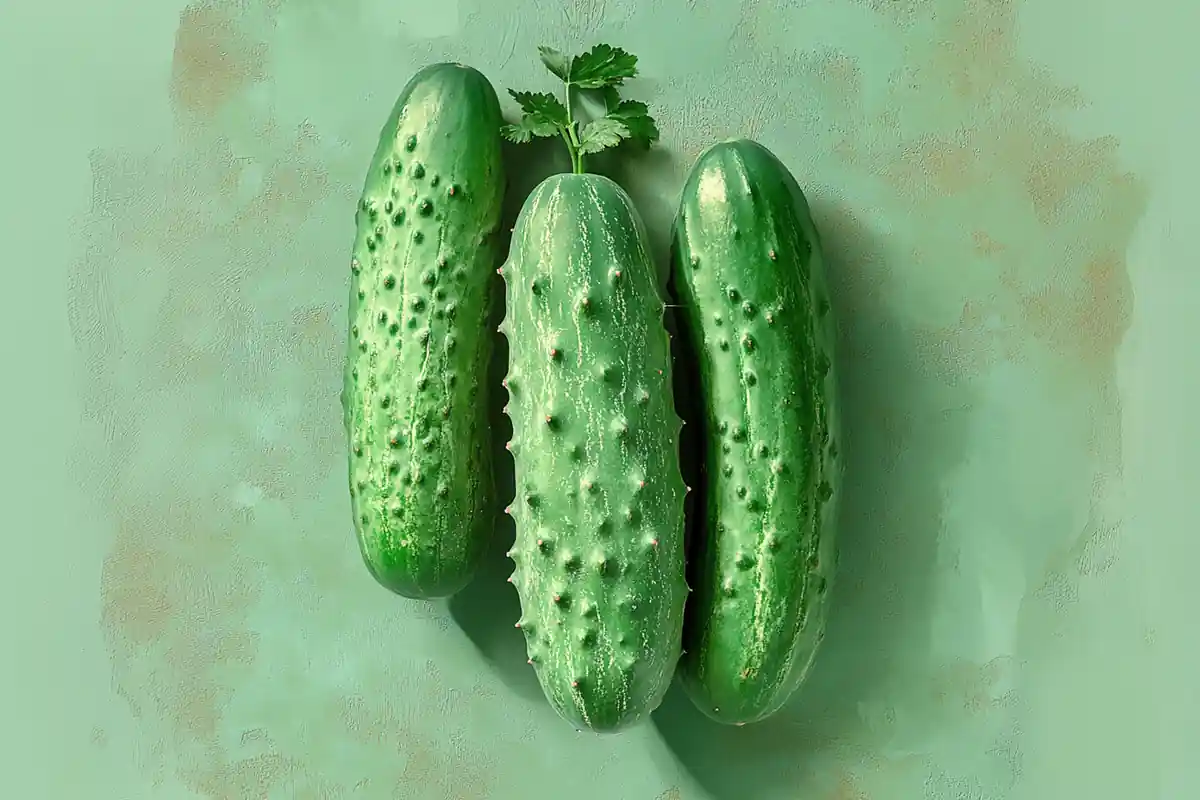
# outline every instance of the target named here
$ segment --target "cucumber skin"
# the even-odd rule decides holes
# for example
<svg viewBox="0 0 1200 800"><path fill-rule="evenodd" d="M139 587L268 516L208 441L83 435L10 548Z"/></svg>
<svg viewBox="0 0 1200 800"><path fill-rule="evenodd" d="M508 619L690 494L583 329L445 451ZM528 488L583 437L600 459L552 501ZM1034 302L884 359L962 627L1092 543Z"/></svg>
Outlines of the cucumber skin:
<svg viewBox="0 0 1200 800"><path fill-rule="evenodd" d="M741 724L762 720L779 710L804 681L823 639L837 559L836 529L841 490L840 421L834 356L835 316L831 311L821 244L804 195L788 170L769 150L750 140L719 142L700 155L685 185L676 218L671 275L680 306L681 335L695 356L699 382L700 427L706 453L698 517L689 552L689 579L694 591L688 602L680 677L686 693L703 713L719 722Z"/></svg>
<svg viewBox="0 0 1200 800"><path fill-rule="evenodd" d="M505 179L501 158L501 107L491 83L475 69L457 64L432 64L418 71L402 90L382 130L357 209L349 309L350 326L342 398L349 453L350 494L357 540L367 569L381 585L404 597L429 599L450 596L465 586L477 571L492 533L494 493L485 377L495 342L485 323L494 300L494 271L501 257L497 241Z"/></svg>
<svg viewBox="0 0 1200 800"><path fill-rule="evenodd" d="M643 719L661 703L679 660L686 589L684 551L684 487L678 453L681 424L672 396L670 342L664 322L665 292L649 255L645 228L628 195L614 181L592 174L547 177L528 197L515 225L509 258L503 268L508 313L500 329L510 342L507 413L512 421L516 493L510 512L516 524L513 583L519 594L528 655L548 700L561 717L581 729L614 733Z"/></svg>

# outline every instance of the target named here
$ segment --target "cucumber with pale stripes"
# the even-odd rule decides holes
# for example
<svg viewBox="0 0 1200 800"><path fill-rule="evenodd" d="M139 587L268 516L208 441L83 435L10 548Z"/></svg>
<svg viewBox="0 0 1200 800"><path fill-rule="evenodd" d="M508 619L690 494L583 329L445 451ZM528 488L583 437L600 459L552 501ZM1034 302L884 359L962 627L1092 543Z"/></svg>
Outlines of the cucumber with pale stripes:
<svg viewBox="0 0 1200 800"><path fill-rule="evenodd" d="M608 115L582 126L568 113L574 88L612 88L634 72L634 57L603 45L573 59L543 48L543 61L567 86L566 104L547 94L513 93L526 115L504 132L516 142L538 135L560 135L569 143L574 173L548 177L529 195L519 215L503 272L506 289L506 317L501 328L509 343L510 360L506 382L517 493L510 510L516 526L513 582L518 591L529 660L553 709L575 726L601 732L618 731L643 719L659 705L673 677L680 652L686 587L683 533L685 491L678 451L681 424L672 397L670 341L664 322L665 289L652 262L645 227L628 194L611 179L582 171L586 154L654 127L642 104L611 103Z"/></svg>
<svg viewBox="0 0 1200 800"><path fill-rule="evenodd" d="M672 281L678 298L681 333L694 357L706 455L699 517L689 552L689 579L693 588L686 615L681 682L696 705L714 720L737 724L762 720L777 711L803 682L823 640L835 565L837 510L840 495L839 410L834 353L835 327L820 240L801 189L784 165L761 144L743 139L717 143L700 156L685 184L677 214L672 255Z"/></svg>
<svg viewBox="0 0 1200 800"><path fill-rule="evenodd" d="M409 598L447 597L464 587L475 574L489 543L494 519L486 375L494 344L487 323L500 251L497 241L505 179L501 157L501 111L495 91L483 74L464 65L443 63L422 68L404 88L384 126L366 178L356 216L357 230L351 262L348 346L342 398L349 449L350 496L359 548L369 571L381 585Z"/></svg>

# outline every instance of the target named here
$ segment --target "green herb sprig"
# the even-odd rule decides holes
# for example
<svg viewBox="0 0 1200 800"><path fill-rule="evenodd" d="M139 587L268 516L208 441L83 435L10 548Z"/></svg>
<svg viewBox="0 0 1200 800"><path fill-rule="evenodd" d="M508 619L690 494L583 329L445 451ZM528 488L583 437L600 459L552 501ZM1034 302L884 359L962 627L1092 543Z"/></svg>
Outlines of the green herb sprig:
<svg viewBox="0 0 1200 800"><path fill-rule="evenodd" d="M569 56L547 46L538 47L542 64L565 84L563 100L550 93L508 90L523 112L519 122L503 126L502 136L515 143L525 143L536 137L561 136L568 148L574 174L584 173L584 156L615 147L628 139L648 147L659 139L659 131L644 102L620 99L618 90L626 79L637 76L637 57L620 48L599 44L581 55ZM576 118L573 90L597 91L604 103L605 115L585 122Z"/></svg>

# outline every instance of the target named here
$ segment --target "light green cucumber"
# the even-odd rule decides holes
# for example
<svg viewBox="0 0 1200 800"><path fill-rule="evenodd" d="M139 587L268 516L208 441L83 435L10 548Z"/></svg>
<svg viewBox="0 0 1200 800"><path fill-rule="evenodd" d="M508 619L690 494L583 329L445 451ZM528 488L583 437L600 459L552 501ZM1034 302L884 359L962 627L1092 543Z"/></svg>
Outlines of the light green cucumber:
<svg viewBox="0 0 1200 800"><path fill-rule="evenodd" d="M514 583L521 600L521 627L527 639L529 658L554 709L571 723L603 732L631 726L659 705L678 662L685 598L683 535L684 484L678 458L679 419L672 400L670 343L664 324L664 304L640 217L623 189L600 175L552 175L531 193L518 218L504 275L508 311L502 329L510 344L508 390L517 493L510 511L516 526Z"/></svg>
<svg viewBox="0 0 1200 800"><path fill-rule="evenodd" d="M519 216L504 273L508 313L501 329L511 344L507 388L517 492L511 511L518 531L511 555L530 661L552 706L569 722L598 731L617 731L645 718L661 701L678 663L686 588L683 543L684 486L678 457L679 420L672 400L670 345L664 322L664 302L641 221L627 194L610 179L592 174L553 175L533 190Z"/></svg>
<svg viewBox="0 0 1200 800"><path fill-rule="evenodd" d="M357 231L350 266L349 336L342 397L349 448L350 496L358 542L367 568L380 584L407 598L449 597L467 584L480 564L493 527L493 486L485 377L494 342L487 325L499 252L497 238L505 180L501 160L501 114L495 90L481 73L467 66L446 63L424 67L406 84L381 132L356 213Z"/></svg>
<svg viewBox="0 0 1200 800"><path fill-rule="evenodd" d="M776 712L803 682L823 640L835 565L837 510L840 493L839 422L834 353L835 329L820 241L803 194L786 167L762 145L748 140L727 140L701 154L682 190L672 254L672 282L678 298L682 335L695 360L700 432L706 452L697 523L689 550L689 579L694 591L689 599L680 680L698 708L717 721L739 724L761 720Z"/></svg>

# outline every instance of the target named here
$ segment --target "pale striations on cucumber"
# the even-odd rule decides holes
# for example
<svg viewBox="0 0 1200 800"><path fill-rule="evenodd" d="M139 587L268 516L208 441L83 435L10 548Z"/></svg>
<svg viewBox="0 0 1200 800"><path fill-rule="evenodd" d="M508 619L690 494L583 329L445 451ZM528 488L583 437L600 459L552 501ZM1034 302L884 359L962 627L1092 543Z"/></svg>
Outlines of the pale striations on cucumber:
<svg viewBox="0 0 1200 800"><path fill-rule="evenodd" d="M685 185L678 210L672 258L673 281L679 301L682 332L696 357L706 457L702 511L689 555L689 578L695 591L689 599L680 674L685 689L702 712L721 722L744 723L763 719L778 710L805 679L823 637L836 558L837 509L840 496L839 420L834 355L835 329L820 242L805 198L793 177L771 151L749 140L730 140L712 146L700 156Z"/></svg>
<svg viewBox="0 0 1200 800"><path fill-rule="evenodd" d="M659 705L671 681L679 657L686 587L683 545L684 486L677 452L681 425L672 399L670 343L664 323L664 291L650 257L645 228L627 193L607 177L583 173L583 156L642 131L650 142L658 135L641 104L610 102L609 110L639 111L623 120L612 114L580 128L570 112L572 88L612 89L633 73L636 59L620 50L600 46L573 60L543 47L543 62L568 85L565 105L552 96L514 93L526 115L505 133L519 142L536 135L562 136L570 148L575 174L551 176L534 189L519 213L504 274L507 316L501 328L510 343L507 413L512 421L516 495L510 511L516 523L513 582L519 594L529 660L553 709L576 726L603 732L618 731L643 719Z"/></svg>
<svg viewBox="0 0 1200 800"><path fill-rule="evenodd" d="M342 398L349 449L350 494L358 543L367 568L379 583L406 598L449 597L468 583L480 563L493 528L493 488L485 376L494 343L486 326L499 252L497 238L505 180L501 160L501 111L494 89L479 71L459 64L435 64L419 70L405 86L381 132L356 213L357 232L351 261L350 328Z"/></svg>

